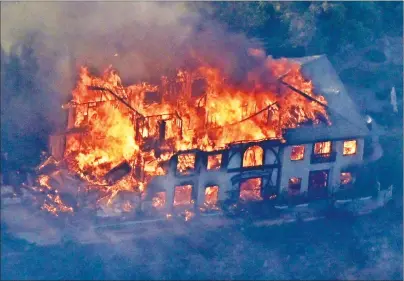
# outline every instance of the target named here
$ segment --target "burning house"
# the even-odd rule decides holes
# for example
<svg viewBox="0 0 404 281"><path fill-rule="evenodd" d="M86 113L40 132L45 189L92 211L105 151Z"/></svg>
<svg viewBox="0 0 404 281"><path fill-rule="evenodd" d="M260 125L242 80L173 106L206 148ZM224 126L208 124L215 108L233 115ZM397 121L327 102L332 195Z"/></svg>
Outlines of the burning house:
<svg viewBox="0 0 404 281"><path fill-rule="evenodd" d="M293 59L265 59L264 66L248 74L248 81L241 85L231 82L217 69L206 66L187 71L180 71L171 77L163 76L158 84L141 83L129 86L123 86L117 73L109 68L102 77L92 77L86 68L81 68L80 79L73 93L73 100L64 106L68 112L67 129L50 137L51 158L38 169L43 174L41 186L64 186L63 180L54 180L64 171L81 183L71 184L68 193L80 198L78 205L88 205L88 198L94 193L94 206L114 206L122 212L153 210L161 213L170 213L176 210L217 210L226 202L231 205L255 202L262 204L288 204L328 198L342 192L354 189L354 183L357 176L350 166L365 161L365 143L371 132L326 56L315 56Z"/></svg>

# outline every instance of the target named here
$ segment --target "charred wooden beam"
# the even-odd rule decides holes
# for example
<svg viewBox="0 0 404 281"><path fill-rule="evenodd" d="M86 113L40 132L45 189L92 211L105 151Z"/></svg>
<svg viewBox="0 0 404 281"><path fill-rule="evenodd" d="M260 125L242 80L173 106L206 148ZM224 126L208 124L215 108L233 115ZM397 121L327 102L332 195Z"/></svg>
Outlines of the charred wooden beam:
<svg viewBox="0 0 404 281"><path fill-rule="evenodd" d="M98 91L96 90L102 91L106 91L113 95L114 97L138 115L142 117L145 117L130 105L122 98L120 97L115 93L111 90L110 89L96 86L89 86L87 87L89 90L93 90Z"/></svg>
<svg viewBox="0 0 404 281"><path fill-rule="evenodd" d="M113 185L114 184L120 180L125 176L130 173L130 172L132 169L128 162L124 161L125 162L122 162L118 165L109 171L104 177L106 181L107 181L109 185Z"/></svg>
<svg viewBox="0 0 404 281"><path fill-rule="evenodd" d="M297 93L314 102L315 102L320 105L327 109L328 109L328 106L325 104L312 97L311 96L296 88L286 82L285 82L281 79L280 78L280 83L281 83Z"/></svg>

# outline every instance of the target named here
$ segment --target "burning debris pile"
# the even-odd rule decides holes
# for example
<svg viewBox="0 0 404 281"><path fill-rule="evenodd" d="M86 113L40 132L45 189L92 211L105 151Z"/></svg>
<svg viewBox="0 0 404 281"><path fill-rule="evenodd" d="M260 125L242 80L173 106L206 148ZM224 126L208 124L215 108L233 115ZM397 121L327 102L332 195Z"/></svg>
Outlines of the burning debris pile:
<svg viewBox="0 0 404 281"><path fill-rule="evenodd" d="M152 177L166 174L169 160L178 151L193 149L211 151L226 147L229 143L270 139L282 140L283 130L296 127L304 123L318 124L322 120L329 123L326 108L313 100L327 104L323 96L314 95L312 83L303 77L299 65L285 59L276 60L263 56L261 51L253 50L249 55L258 63L248 73L244 81L234 81L218 68L202 63L197 67L181 69L173 75L162 76L159 82L153 84L145 82L124 86L116 70L108 68L101 77L93 76L87 67L82 67L77 85L72 94L72 100L63 106L68 112L68 129L51 141L52 156L42 163L38 169L40 189L50 191L42 207L52 213L71 212L75 209L104 207L114 208L120 212L130 212L137 208ZM71 196L75 206L66 203L58 196L62 192ZM179 161L179 170L186 172L192 160ZM208 159L208 166L214 169L219 159ZM295 92L293 88L302 91L313 99L308 99ZM152 204L157 206L166 198L157 198ZM218 193L212 190L212 201ZM250 196L255 196L252 190Z"/></svg>

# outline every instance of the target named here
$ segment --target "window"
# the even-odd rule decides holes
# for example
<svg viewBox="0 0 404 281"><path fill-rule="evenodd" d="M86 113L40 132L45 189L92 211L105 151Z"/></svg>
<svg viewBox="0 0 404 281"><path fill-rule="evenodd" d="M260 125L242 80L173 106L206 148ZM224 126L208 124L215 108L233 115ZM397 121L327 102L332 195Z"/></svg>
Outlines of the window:
<svg viewBox="0 0 404 281"><path fill-rule="evenodd" d="M249 178L251 179L244 180L240 185L240 199L243 201L259 201L263 199L261 195L262 182L262 178Z"/></svg>
<svg viewBox="0 0 404 281"><path fill-rule="evenodd" d="M336 157L336 153L332 151L332 143L331 141L327 141L325 142L318 142L313 145L313 152L311 156L311 164L330 162L335 161Z"/></svg>
<svg viewBox="0 0 404 281"><path fill-rule="evenodd" d="M328 141L324 142L318 142L314 144L314 154L319 155L330 154L331 152L331 141Z"/></svg>
<svg viewBox="0 0 404 281"><path fill-rule="evenodd" d="M319 171L311 171L309 174L309 184L308 189L309 197L314 198L323 198L327 196L327 190L329 174L329 170L323 170Z"/></svg>
<svg viewBox="0 0 404 281"><path fill-rule="evenodd" d="M152 200L152 206L157 209L160 209L165 207L166 199L166 192L164 191L162 192L157 192L155 196Z"/></svg>
<svg viewBox="0 0 404 281"><path fill-rule="evenodd" d="M180 186L176 186L175 188L174 199L174 206L187 206L192 204L192 185L184 185Z"/></svg>
<svg viewBox="0 0 404 281"><path fill-rule="evenodd" d="M346 186L352 184L354 180L353 176L351 172L341 172L340 177L340 185L342 186Z"/></svg>
<svg viewBox="0 0 404 281"><path fill-rule="evenodd" d="M357 142L358 141L354 140L343 141L343 155L352 155L356 154L357 148Z"/></svg>
<svg viewBox="0 0 404 281"><path fill-rule="evenodd" d="M245 152L243 158L243 167L245 167L258 166L263 165L263 158L264 154L263 149L259 146L250 146Z"/></svg>
<svg viewBox="0 0 404 281"><path fill-rule="evenodd" d="M288 194L292 196L298 195L300 194L301 184L301 178L293 177L289 179L288 188Z"/></svg>
<svg viewBox="0 0 404 281"><path fill-rule="evenodd" d="M195 154L193 153L186 153L178 155L177 170L179 172L183 174L187 174L194 170L195 168Z"/></svg>
<svg viewBox="0 0 404 281"><path fill-rule="evenodd" d="M216 170L220 169L222 160L222 154L216 154L212 155L208 155L207 169L210 170Z"/></svg>
<svg viewBox="0 0 404 281"><path fill-rule="evenodd" d="M205 192L205 203L204 201L205 206L209 207L213 207L217 205L218 199L218 194L219 188L216 184L216 186L210 186L206 187Z"/></svg>
<svg viewBox="0 0 404 281"><path fill-rule="evenodd" d="M304 159L305 146L303 145L299 145L295 146L292 146L292 150L291 152L290 159L293 161L301 160Z"/></svg>

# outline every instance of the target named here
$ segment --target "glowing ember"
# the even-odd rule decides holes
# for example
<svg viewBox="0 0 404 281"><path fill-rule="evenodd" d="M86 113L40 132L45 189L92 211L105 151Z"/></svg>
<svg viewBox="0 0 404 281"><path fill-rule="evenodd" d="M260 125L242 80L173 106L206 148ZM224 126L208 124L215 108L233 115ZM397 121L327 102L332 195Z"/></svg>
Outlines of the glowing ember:
<svg viewBox="0 0 404 281"><path fill-rule="evenodd" d="M53 189L52 188L49 182L50 181L50 177L46 175L41 175L38 177L38 181L40 185L40 186L45 187L49 190Z"/></svg>
<svg viewBox="0 0 404 281"><path fill-rule="evenodd" d="M48 194L46 199L44 203L40 209L45 210L54 215L57 216L59 212L67 213L71 213L73 212L73 208L68 206L63 203L59 195L56 195Z"/></svg>
<svg viewBox="0 0 404 281"><path fill-rule="evenodd" d="M181 154L178 156L177 169L180 173L184 173L185 174L191 172L195 167L195 154L189 153L187 154Z"/></svg>
<svg viewBox="0 0 404 281"><path fill-rule="evenodd" d="M126 201L123 205L123 211L126 212L131 212L134 208L132 204L128 201Z"/></svg>
<svg viewBox="0 0 404 281"><path fill-rule="evenodd" d="M185 210L185 221L188 221L192 219L195 215L195 213L189 210Z"/></svg>
<svg viewBox="0 0 404 281"><path fill-rule="evenodd" d="M260 178L252 178L242 182L240 186L240 199L244 201L259 201L263 199L261 195L262 179Z"/></svg>
<svg viewBox="0 0 404 281"><path fill-rule="evenodd" d="M166 192L157 192L155 197L152 200L152 206L157 209L161 209L164 208L166 201Z"/></svg>
<svg viewBox="0 0 404 281"><path fill-rule="evenodd" d="M292 149L290 159L294 161L300 160L304 159L305 146L303 145L299 145L297 146L293 146Z"/></svg>
<svg viewBox="0 0 404 281"><path fill-rule="evenodd" d="M344 141L343 146L343 155L352 155L356 154L357 146L357 141L355 140L350 140L348 141Z"/></svg>

